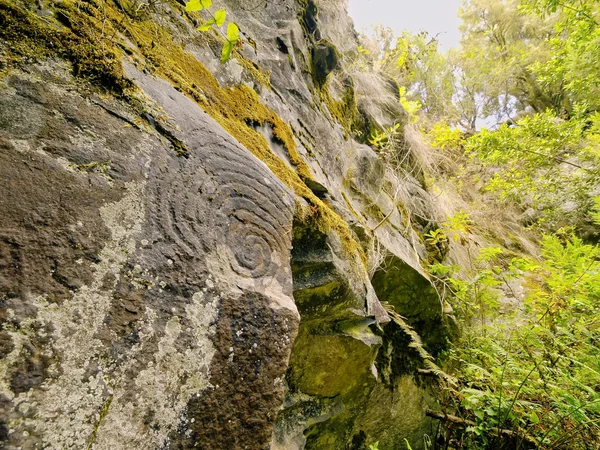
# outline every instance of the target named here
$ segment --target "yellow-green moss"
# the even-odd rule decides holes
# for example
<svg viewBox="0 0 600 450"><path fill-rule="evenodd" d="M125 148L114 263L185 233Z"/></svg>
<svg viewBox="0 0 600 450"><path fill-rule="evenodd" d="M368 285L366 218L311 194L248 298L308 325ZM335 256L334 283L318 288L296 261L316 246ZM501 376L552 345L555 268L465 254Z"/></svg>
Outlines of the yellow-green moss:
<svg viewBox="0 0 600 450"><path fill-rule="evenodd" d="M273 89L270 80L271 71L264 71L253 62L238 52L234 52L233 56L247 73L248 73L259 83L263 86L267 87L269 89Z"/></svg>
<svg viewBox="0 0 600 450"><path fill-rule="evenodd" d="M365 221L353 207L348 197L345 192L342 191L342 195L345 201L347 206L356 219L363 225L365 225Z"/></svg>
<svg viewBox="0 0 600 450"><path fill-rule="evenodd" d="M99 418L90 437L86 446L86 450L91 449L96 439L98 431L108 412L114 398L112 394L105 402L100 413Z"/></svg>
<svg viewBox="0 0 600 450"><path fill-rule="evenodd" d="M357 120L358 112L354 89L351 83L344 87L346 88L341 99L337 101L332 98L327 86L322 86L318 91L320 99L326 106L331 114L343 127L348 133L354 132L357 128Z"/></svg>

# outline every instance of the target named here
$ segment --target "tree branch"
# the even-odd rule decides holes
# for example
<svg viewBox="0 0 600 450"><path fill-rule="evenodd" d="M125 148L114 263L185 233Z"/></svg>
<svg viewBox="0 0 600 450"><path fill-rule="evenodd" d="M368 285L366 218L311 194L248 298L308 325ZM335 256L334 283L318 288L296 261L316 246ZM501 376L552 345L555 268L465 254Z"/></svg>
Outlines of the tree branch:
<svg viewBox="0 0 600 450"><path fill-rule="evenodd" d="M459 427L464 428L472 426L478 426L475 422L452 415L446 414L440 411L436 411L428 409L427 408L426 413L427 416L443 422L447 422ZM531 445L537 448L537 441L532 437L524 433L506 429L499 429L495 427L488 428L489 433L517 439L521 439Z"/></svg>

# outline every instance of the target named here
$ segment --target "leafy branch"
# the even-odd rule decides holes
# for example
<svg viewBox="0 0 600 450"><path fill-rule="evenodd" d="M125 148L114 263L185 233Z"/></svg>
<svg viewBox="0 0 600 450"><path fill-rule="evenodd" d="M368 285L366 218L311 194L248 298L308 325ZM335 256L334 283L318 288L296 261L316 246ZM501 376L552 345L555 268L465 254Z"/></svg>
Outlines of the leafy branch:
<svg viewBox="0 0 600 450"><path fill-rule="evenodd" d="M220 28L225 24L226 18L226 9L219 9L213 14L210 8L212 5L212 0L190 0L185 7L186 11L199 11L204 10L212 17L198 28L198 31L206 32L211 29L215 29L224 37L226 41L222 49L221 58L221 62L224 63L228 61L231 57L232 52L234 48L240 40L239 29L235 23L231 22L227 23L227 30L225 34Z"/></svg>

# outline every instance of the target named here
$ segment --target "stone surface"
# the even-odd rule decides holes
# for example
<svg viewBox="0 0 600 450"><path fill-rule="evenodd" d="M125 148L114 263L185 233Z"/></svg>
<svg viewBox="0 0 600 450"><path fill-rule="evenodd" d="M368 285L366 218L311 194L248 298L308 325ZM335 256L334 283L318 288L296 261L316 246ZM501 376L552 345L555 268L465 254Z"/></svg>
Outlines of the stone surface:
<svg viewBox="0 0 600 450"><path fill-rule="evenodd" d="M284 1L252 5L236 0L223 1L229 18L239 24L244 40L239 56L220 65L220 44L209 34L197 33L199 15L185 13L178 2L151 4L132 15L125 3L108 1L100 11L94 0L58 4L0 0L0 37L10 44L0 50L0 429L0 441L5 448L183 449L190 448L262 449L364 449L379 440L389 448L402 448L404 436L419 450L430 425L422 411L432 401L426 384L415 375L422 362L401 328L390 320L380 301L390 302L420 334L431 352L444 347L443 311L420 262L428 256L419 233L428 227L433 207L417 170L392 171L351 127L377 122L387 125L402 117L401 107L365 99L365 87L344 72L344 57L355 53L356 39L343 2ZM46 29L65 33L45 40L33 25L39 15ZM26 48L33 56L23 56L19 41L34 36L44 48ZM240 93L257 93L246 97L264 116L243 110L249 105L234 102ZM112 40L105 40L105 31L89 13L102 14ZM380 88L394 99L396 87L384 81ZM289 127L292 142L283 140L281 127Z"/></svg>
<svg viewBox="0 0 600 450"><path fill-rule="evenodd" d="M0 95L3 109L0 140L2 180L2 296L5 357L2 364L2 419L9 432L5 448L82 448L93 443L94 448L161 448L166 445L184 448L199 444L246 448L265 447L271 435L267 416L278 408L283 394L283 378L299 317L293 301L289 261L293 197L271 173L192 102L165 83L137 72L133 76L153 103L169 116L170 125L189 151L188 158L179 157L155 131L135 128L109 111L127 110L114 101L110 108L44 77L44 71L32 67L29 73L15 72L2 80ZM47 66L55 74L59 67Z"/></svg>

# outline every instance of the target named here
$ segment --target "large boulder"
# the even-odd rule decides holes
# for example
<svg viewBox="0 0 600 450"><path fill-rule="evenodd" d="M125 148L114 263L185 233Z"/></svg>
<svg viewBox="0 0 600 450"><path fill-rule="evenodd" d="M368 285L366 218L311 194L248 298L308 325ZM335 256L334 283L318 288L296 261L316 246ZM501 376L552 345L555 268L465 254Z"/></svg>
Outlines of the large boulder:
<svg viewBox="0 0 600 450"><path fill-rule="evenodd" d="M7 448L86 448L126 449L178 447L266 448L274 416L283 398L283 381L299 318L292 296L290 257L293 196L274 175L195 104L166 83L131 69L131 76L148 97L149 106L163 114L150 120L162 133L135 121L127 107L115 100L81 95L64 66L50 62L5 76L0 87L1 229L0 251L2 315L2 438ZM187 151L180 157L173 147L174 139Z"/></svg>
<svg viewBox="0 0 600 450"><path fill-rule="evenodd" d="M250 6L238 0L224 0L228 18L239 24L244 39L226 65L219 62L221 43L216 34L196 32L202 15L186 12L181 2L138 3L121 0L38 1L0 0L0 400L0 446L11 449L62 448L124 449L203 448L250 449L364 449L379 439L391 448L409 438L415 450L423 449L422 434L430 427L423 410L431 399L426 382L418 375L425 353L410 324L423 334L424 347L437 352L444 343L443 314L420 260L427 257L416 217L429 217L430 197L415 174L393 171L365 141L373 121L391 113L377 102L366 116L356 108L360 88L343 69L344 59L357 45L343 2L327 2L319 16L320 2L287 0ZM395 316L380 301L387 301L406 315L407 325Z"/></svg>

